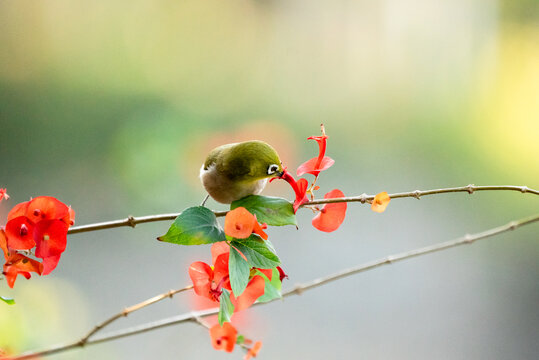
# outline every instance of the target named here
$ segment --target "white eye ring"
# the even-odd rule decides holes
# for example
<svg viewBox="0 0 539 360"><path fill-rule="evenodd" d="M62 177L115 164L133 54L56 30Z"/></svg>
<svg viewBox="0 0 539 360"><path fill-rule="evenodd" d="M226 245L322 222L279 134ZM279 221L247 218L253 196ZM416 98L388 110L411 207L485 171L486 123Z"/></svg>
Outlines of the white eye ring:
<svg viewBox="0 0 539 360"><path fill-rule="evenodd" d="M268 172L267 170L268 175L271 175L277 172L279 168L279 166L275 164L273 164L268 167Z"/></svg>

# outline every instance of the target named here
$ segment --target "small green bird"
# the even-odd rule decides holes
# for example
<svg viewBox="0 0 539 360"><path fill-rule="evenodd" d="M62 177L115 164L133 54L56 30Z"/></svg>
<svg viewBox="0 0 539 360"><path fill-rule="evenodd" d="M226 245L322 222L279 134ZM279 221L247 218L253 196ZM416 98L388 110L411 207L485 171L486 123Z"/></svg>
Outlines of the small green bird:
<svg viewBox="0 0 539 360"><path fill-rule="evenodd" d="M221 203L227 204L251 194L259 194L264 188L269 177L282 176L283 170L280 159L275 149L265 142L255 140L223 145L216 148L210 152L201 168L200 173L201 182L211 197Z"/></svg>

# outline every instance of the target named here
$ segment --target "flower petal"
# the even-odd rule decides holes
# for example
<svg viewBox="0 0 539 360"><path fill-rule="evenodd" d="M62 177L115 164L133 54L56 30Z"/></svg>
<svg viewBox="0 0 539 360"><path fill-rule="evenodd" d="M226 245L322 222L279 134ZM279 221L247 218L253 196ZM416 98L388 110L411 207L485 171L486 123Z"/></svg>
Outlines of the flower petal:
<svg viewBox="0 0 539 360"><path fill-rule="evenodd" d="M302 204L306 203L309 201L307 197L306 192L308 186L308 182L307 180L302 178L297 181L297 187L298 191L296 194L296 198L293 204L294 213L296 213L299 208Z"/></svg>
<svg viewBox="0 0 539 360"><path fill-rule="evenodd" d="M43 270L42 275L47 275L53 271L57 266L59 262L61 255L54 255L56 256L52 256L44 258L42 263L43 265Z"/></svg>
<svg viewBox="0 0 539 360"><path fill-rule="evenodd" d="M0 249L3 251L6 262L9 256L9 250L7 244L7 237L4 230L0 228Z"/></svg>
<svg viewBox="0 0 539 360"><path fill-rule="evenodd" d="M36 244L36 248L35 255L38 257L43 259L48 257L60 255L65 250L67 242L66 240L68 228L67 224L61 220L41 220L34 227L33 237Z"/></svg>
<svg viewBox="0 0 539 360"><path fill-rule="evenodd" d="M235 238L242 239L249 237L252 233L255 225L256 219L248 210L243 207L239 207L235 209L228 212L225 218L225 222L224 229L226 235L230 236Z"/></svg>
<svg viewBox="0 0 539 360"><path fill-rule="evenodd" d="M253 230L252 232L258 235L265 240L269 239L268 238L268 234L263 231L264 227L260 225L256 219L256 214L255 217L255 221L254 225ZM267 225L265 225L266 227L267 229Z"/></svg>
<svg viewBox="0 0 539 360"><path fill-rule="evenodd" d="M203 262L198 261L191 264L188 271L191 279L193 283L195 293L200 296L206 297L212 300L214 300L210 293L212 280L213 280L213 271L211 267L207 264Z"/></svg>
<svg viewBox="0 0 539 360"><path fill-rule="evenodd" d="M344 220L346 213L347 205L346 201L341 203L335 203L325 204L321 210L312 220L312 225L320 231L329 232L335 231L341 225ZM326 199L344 197L344 194L339 189L334 189L326 194L324 197Z"/></svg>
<svg viewBox="0 0 539 360"><path fill-rule="evenodd" d="M8 221L20 216L25 216L29 202L29 201L21 203L20 203L16 205L12 208L8 214L8 218L7 219Z"/></svg>
<svg viewBox="0 0 539 360"><path fill-rule="evenodd" d="M307 173L317 176L322 171L326 170L332 166L335 162L333 159L327 156L320 159L316 157L309 160L300 165L297 169L297 176L301 176Z"/></svg>
<svg viewBox="0 0 539 360"><path fill-rule="evenodd" d="M242 294L237 298L231 293L231 301L234 306L234 312L237 312L246 309L252 305L258 298L264 294L265 282L262 277L257 275L252 278L249 282L246 288Z"/></svg>
<svg viewBox="0 0 539 360"><path fill-rule="evenodd" d="M229 253L230 251L230 245L225 241L221 241L219 242L213 243L211 247L212 260L212 264L215 264L218 256L225 253Z"/></svg>
<svg viewBox="0 0 539 360"><path fill-rule="evenodd" d="M70 205L68 208L68 214L61 219L69 226L73 226L75 223L75 215L76 215L74 210Z"/></svg>
<svg viewBox="0 0 539 360"><path fill-rule="evenodd" d="M26 216L34 223L43 220L55 220L62 219L67 216L68 218L70 215L69 208L63 203L53 197L47 196L40 196L33 199L29 202L28 207L26 212Z"/></svg>
<svg viewBox="0 0 539 360"><path fill-rule="evenodd" d="M390 198L387 192L381 192L375 196L371 205L371 209L376 212L380 213L384 212L388 205L391 199Z"/></svg>
<svg viewBox="0 0 539 360"><path fill-rule="evenodd" d="M35 272L41 275L43 270L43 265L36 260L27 257L21 254L16 253L10 256L4 265L3 269L3 273L5 276L9 287L13 288L16 279L19 274L24 276L25 278L29 279L31 276L30 272Z"/></svg>
<svg viewBox="0 0 539 360"><path fill-rule="evenodd" d="M296 182L293 176L285 169L280 177L282 179L286 181L290 184L294 191L296 198L293 205L294 213L296 213L300 206L304 203L309 201L307 197L306 192L308 185L307 179L300 179Z"/></svg>
<svg viewBox="0 0 539 360"><path fill-rule="evenodd" d="M214 277L213 279L216 284L221 284L221 287L228 289L226 290L231 290L229 275L229 252L222 254L218 256L214 264Z"/></svg>
<svg viewBox="0 0 539 360"><path fill-rule="evenodd" d="M36 244L33 237L34 225L28 220L26 216L21 216L10 219L7 223L5 231L7 238L7 242L8 248L19 250L27 250L33 248Z"/></svg>
<svg viewBox="0 0 539 360"><path fill-rule="evenodd" d="M210 328L210 334L212 341L212 345L216 350L220 350L228 352L232 352L234 348L236 341L237 335L237 331L230 322L225 322L222 327L218 324L217 324Z"/></svg>

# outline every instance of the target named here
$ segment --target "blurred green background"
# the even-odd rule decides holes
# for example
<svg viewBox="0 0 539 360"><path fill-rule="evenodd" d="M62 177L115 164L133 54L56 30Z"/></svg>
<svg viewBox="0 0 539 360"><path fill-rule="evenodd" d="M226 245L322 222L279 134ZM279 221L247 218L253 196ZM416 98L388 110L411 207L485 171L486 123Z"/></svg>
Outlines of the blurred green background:
<svg viewBox="0 0 539 360"><path fill-rule="evenodd" d="M136 215L175 212L199 203L205 197L197 174L207 151L219 144L255 137L273 143L290 170L317 154L317 146L305 138L317 134L323 121L330 137L327 152L337 163L320 177L320 196L336 187L351 195L456 186L510 184L539 188L539 10L537 0L511 1L348 0L64 1L0 0L0 187L6 187L12 199L0 204L0 224L12 206L37 195L52 195L75 207L78 225ZM402 359L535 359L538 352L539 304L538 227L534 225L481 242L378 269L275 303L247 311L238 321L239 331L264 343L259 359L397 358ZM19 279L13 291L2 280L0 294L15 297L17 306L0 305L0 347L15 352L76 340L98 322L132 304L188 283L187 269L192 260L210 261L209 247L181 247L154 241L170 226L167 222L69 236L67 251L51 276ZM299 231L289 227L268 230L290 278L285 287L383 256L490 228L538 212L538 198L530 194L495 192L394 200L384 214L374 214L366 205L350 204L346 223L334 234L319 233L310 226L310 211L299 213ZM233 359L241 356L214 352L205 329L188 324L49 357L53 359ZM187 312L195 305L192 296L182 295L119 321L111 330ZM292 198L290 187L274 181L264 193ZM221 210L225 207L210 200L209 207Z"/></svg>

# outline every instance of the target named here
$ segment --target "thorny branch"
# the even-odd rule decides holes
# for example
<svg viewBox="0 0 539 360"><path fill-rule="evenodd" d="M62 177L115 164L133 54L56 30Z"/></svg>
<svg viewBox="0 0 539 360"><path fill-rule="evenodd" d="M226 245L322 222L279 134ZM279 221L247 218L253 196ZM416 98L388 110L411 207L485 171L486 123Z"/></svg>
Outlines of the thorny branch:
<svg viewBox="0 0 539 360"><path fill-rule="evenodd" d="M190 289L192 287L188 286L181 289L169 291L126 309L96 326L80 340L70 343L55 346L42 350L29 352L7 359L14 360L30 359L39 356L45 356L88 345L106 342L186 322L190 322L205 326L205 322L200 320L206 316L218 314L218 309L211 309L179 315L106 334L92 339L91 337L104 327L116 320L130 313L157 302L174 294ZM304 292L340 279L346 277L396 262L466 244L471 244L476 241L497 235L539 221L539 213L533 216L510 222L504 225L474 234L468 234L459 238L389 256L349 268L327 276L318 278L306 283L300 284L282 294L282 298L294 295L300 295ZM266 303L256 303L252 306L262 305ZM447 192L452 192L448 189L443 189Z"/></svg>
<svg viewBox="0 0 539 360"><path fill-rule="evenodd" d="M391 199L404 198L411 197L419 199L423 196L446 193L461 192L466 192L471 194L477 191L517 191L523 193L531 193L539 196L539 191L530 188L526 186L514 186L510 185L494 186L476 186L472 184L460 187L426 190L423 191L419 190L408 192L389 194ZM167 214L162 214L136 217L130 216L125 219L116 220L85 225L71 227L67 234L72 234L120 227L129 226L134 228L138 224L152 222L173 220L181 213L171 213ZM365 203L373 200L375 195L362 194L358 196L340 198L313 200L301 206L345 202L356 202ZM218 217L226 216L227 211L218 211L213 213Z"/></svg>

